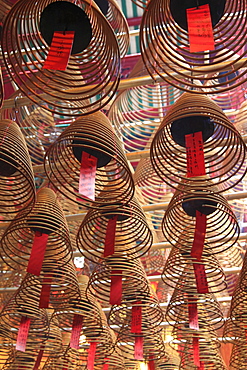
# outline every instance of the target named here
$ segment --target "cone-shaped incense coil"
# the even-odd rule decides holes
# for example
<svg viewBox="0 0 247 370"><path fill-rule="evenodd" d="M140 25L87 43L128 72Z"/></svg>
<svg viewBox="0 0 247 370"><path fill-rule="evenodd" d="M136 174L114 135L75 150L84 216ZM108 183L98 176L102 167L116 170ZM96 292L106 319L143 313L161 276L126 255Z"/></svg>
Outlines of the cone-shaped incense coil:
<svg viewBox="0 0 247 370"><path fill-rule="evenodd" d="M193 189L203 179L213 180L211 183L207 182L207 188L213 187L216 182L219 186L217 192L223 191L232 187L244 177L246 172L246 148L243 140L240 134L218 106L208 98L204 96L194 96L189 93L184 93L171 108L162 122L153 139L150 151L150 157L154 168L157 174L160 178L171 186L180 188L183 184L182 180L186 180L188 175L190 176L190 185ZM186 140L194 137L195 133L200 134L203 138L192 144ZM195 145L197 163L190 155L190 151L194 151L194 147L189 145ZM235 175L241 170L241 176L235 176ZM197 165L197 170L193 167Z"/></svg>
<svg viewBox="0 0 247 370"><path fill-rule="evenodd" d="M240 230L236 217L227 201L222 195L214 193L200 181L200 186L193 188L189 186L184 186L184 191L177 191L174 195L169 204L162 222L162 228L165 238L174 246L180 249L181 253L187 253L190 245L192 247L196 230L199 222L197 216L199 212L200 218L205 218L206 225L205 236L205 242L210 248L210 254L216 254L222 252L232 246L237 241Z"/></svg>
<svg viewBox="0 0 247 370"><path fill-rule="evenodd" d="M116 205L116 203L128 203L133 196L134 192L134 186L132 177L122 145L116 136L107 117L102 112L98 112L84 117L79 118L71 124L49 148L46 155L45 168L48 178L57 190L73 201L92 208L97 208L101 205L109 206ZM86 164L93 161L92 165L94 173L89 172L90 166ZM97 199L97 205L94 201L94 194ZM92 193L88 193L90 188Z"/></svg>
<svg viewBox="0 0 247 370"><path fill-rule="evenodd" d="M247 350L246 339L244 343L244 341L234 344L232 350L230 360L230 370L244 370L246 366L247 356Z"/></svg>
<svg viewBox="0 0 247 370"><path fill-rule="evenodd" d="M0 120L0 141L1 145L0 156L0 177L1 181L0 190L1 194L0 205L0 213L3 215L7 214L14 216L20 209L28 213L35 202L35 191L34 176L28 151L25 140L17 124L10 120Z"/></svg>
<svg viewBox="0 0 247 370"><path fill-rule="evenodd" d="M114 256L125 255L131 258L137 258L146 253L151 247L153 238L151 231L148 225L144 214L140 206L136 200L132 199L127 205L122 205L121 202L114 204L119 207L116 209L108 207L108 209L98 207L97 210L90 210L85 217L78 231L77 238L77 242L78 248L85 257L97 263L98 263L105 257L114 254ZM109 232L109 225L111 224L113 228ZM116 227L113 225L114 219ZM115 241L114 238L114 230L115 232Z"/></svg>
<svg viewBox="0 0 247 370"><path fill-rule="evenodd" d="M151 0L148 5L143 15L140 30L140 44L142 56L149 73L153 79L157 81L157 74L163 79L174 86L187 91L191 91L195 94L228 91L238 86L246 80L246 70L242 70L243 62L234 64L246 56L244 48L245 42L245 34L244 30L246 20L243 14L246 4L228 0L218 1L208 1L210 11L208 25L209 32L203 35L203 28L206 21L202 16L203 6L200 10L200 16L195 13L194 18L202 17L198 28L202 27L198 35L194 31L189 32L186 14L186 9L197 6L192 2L185 3L167 0ZM238 19L233 19L232 14L239 14ZM184 65L185 58L189 63L185 69ZM194 89L197 84L201 85L200 89ZM190 49L195 43L195 49ZM193 41L198 37L199 42ZM223 42L221 35L225 35ZM193 19L191 14L191 21L193 25ZM208 41L206 46L204 40Z"/></svg>
<svg viewBox="0 0 247 370"><path fill-rule="evenodd" d="M60 265L66 264L71 257L71 251L72 251L67 224L61 208L57 200L54 192L50 189L46 188L41 188L37 194L37 201L31 213L25 217L14 219L10 225L6 230L4 236L1 241L1 256L3 259L11 268L18 269L20 265L27 267L30 262L30 254L34 249L38 242L39 238L47 239L45 249L51 258ZM40 251L34 255L33 259L42 266L41 252Z"/></svg>
<svg viewBox="0 0 247 370"><path fill-rule="evenodd" d="M3 44L5 66L11 76L15 75L14 81L25 95L30 95L31 100L35 103L47 103L45 108L53 112L60 113L60 108L64 110L64 116L75 116L95 111L101 108L111 100L118 86L120 73L120 54L117 40L112 28L98 7L93 2L81 0L75 5L73 1L61 1L57 4L52 0L45 1L41 0L34 4L30 4L28 0L23 0L18 4L14 4L5 20L3 30L5 42ZM66 70L58 70L61 66L61 58L52 69L46 69L46 63L50 49L54 49L53 34L59 31L67 31L67 27L74 33L72 50L68 49L69 61ZM23 58L28 59L35 68L29 68L27 72ZM26 46L25 55L20 51L24 41ZM64 109L64 102L73 103ZM62 36L57 40L60 44L64 43ZM55 54L59 51L55 45ZM70 14L69 21L65 14ZM84 34L83 40L79 35ZM17 37L18 33L22 37ZM13 58L13 49L15 53Z"/></svg>

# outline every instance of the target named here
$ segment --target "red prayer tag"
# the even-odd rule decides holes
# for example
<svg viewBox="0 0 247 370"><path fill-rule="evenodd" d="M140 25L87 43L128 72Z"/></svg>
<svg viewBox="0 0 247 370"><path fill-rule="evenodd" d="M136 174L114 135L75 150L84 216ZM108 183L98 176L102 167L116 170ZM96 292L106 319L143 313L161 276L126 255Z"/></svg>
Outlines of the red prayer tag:
<svg viewBox="0 0 247 370"><path fill-rule="evenodd" d="M24 352L25 352L29 329L31 321L31 319L27 317L23 316L22 316L19 328L16 345L16 350L18 350Z"/></svg>
<svg viewBox="0 0 247 370"><path fill-rule="evenodd" d="M196 221L193 244L191 251L191 257L196 258L198 262L199 260L200 262L203 251L205 239L206 229L207 219L206 215L205 215L198 211L196 211Z"/></svg>
<svg viewBox="0 0 247 370"><path fill-rule="evenodd" d="M155 364L154 360L151 360L151 358L148 362L148 370L155 370Z"/></svg>
<svg viewBox="0 0 247 370"><path fill-rule="evenodd" d="M49 308L50 295L52 279L52 275L49 275L43 279L43 281L41 291L39 304L39 308Z"/></svg>
<svg viewBox="0 0 247 370"><path fill-rule="evenodd" d="M190 300L188 304L189 320L189 325L190 329L197 330L199 330L198 316L197 303L195 302L190 302Z"/></svg>
<svg viewBox="0 0 247 370"><path fill-rule="evenodd" d="M215 48L213 30L211 17L209 4L205 4L194 8L186 9L187 17L188 28L188 32L190 47L190 52L200 52L210 50L214 50Z"/></svg>
<svg viewBox="0 0 247 370"><path fill-rule="evenodd" d="M110 304L113 305L119 305L121 304L122 296L122 271L120 270L113 270L111 276L110 295Z"/></svg>
<svg viewBox="0 0 247 370"><path fill-rule="evenodd" d="M43 262L47 243L49 235L43 233L43 234L39 232L35 232L35 236L34 238L31 252L27 268L27 272L38 276L40 275Z"/></svg>
<svg viewBox="0 0 247 370"><path fill-rule="evenodd" d="M83 322L83 317L82 315L74 314L73 322L72 326L72 330L70 342L70 347L75 349L79 349L79 341L81 333Z"/></svg>
<svg viewBox="0 0 247 370"><path fill-rule="evenodd" d="M105 362L102 368L102 370L108 370L109 366L109 363L107 362Z"/></svg>
<svg viewBox="0 0 247 370"><path fill-rule="evenodd" d="M66 70L71 52L72 47L74 39L74 31L55 31L53 35L53 37L51 45L46 59L43 66L43 69L48 69L64 71Z"/></svg>
<svg viewBox="0 0 247 370"><path fill-rule="evenodd" d="M33 370L38 370L43 356L44 350L45 349L40 349L38 356L37 356L35 364Z"/></svg>
<svg viewBox="0 0 247 370"><path fill-rule="evenodd" d="M131 333L140 334L142 331L142 307L140 306L133 306L132 309L131 326ZM136 302L138 305L138 303L141 304L141 302Z"/></svg>
<svg viewBox="0 0 247 370"><path fill-rule="evenodd" d="M207 278L205 268L203 264L200 264L194 263L193 266L194 269L198 293L204 294L209 292Z"/></svg>
<svg viewBox="0 0 247 370"><path fill-rule="evenodd" d="M83 195L85 197L94 201L95 199L95 181L97 162L97 158L85 152L82 152L79 183L79 193Z"/></svg>
<svg viewBox="0 0 247 370"><path fill-rule="evenodd" d="M205 369L204 364L204 362L200 362L200 365L199 370L204 370Z"/></svg>
<svg viewBox="0 0 247 370"><path fill-rule="evenodd" d="M115 237L117 218L119 216L114 216L114 217L108 220L108 222L106 232L104 248L104 257L110 256L110 255L114 254L115 244Z"/></svg>
<svg viewBox="0 0 247 370"><path fill-rule="evenodd" d="M206 174L205 170L204 153L203 143L202 132L200 132L202 131L187 135L185 135L186 150L187 162L187 177L194 177L201 176Z"/></svg>
<svg viewBox="0 0 247 370"><path fill-rule="evenodd" d="M143 354L143 337L138 337L140 336L136 337L135 336L135 341L134 354L134 358L137 360L142 360L144 359Z"/></svg>
<svg viewBox="0 0 247 370"><path fill-rule="evenodd" d="M195 366L200 367L200 363L199 346L199 338L197 337L193 337L193 357Z"/></svg>
<svg viewBox="0 0 247 370"><path fill-rule="evenodd" d="M95 342L91 342L90 345L88 353L87 364L87 366L88 370L94 370L94 366L95 358L97 343Z"/></svg>

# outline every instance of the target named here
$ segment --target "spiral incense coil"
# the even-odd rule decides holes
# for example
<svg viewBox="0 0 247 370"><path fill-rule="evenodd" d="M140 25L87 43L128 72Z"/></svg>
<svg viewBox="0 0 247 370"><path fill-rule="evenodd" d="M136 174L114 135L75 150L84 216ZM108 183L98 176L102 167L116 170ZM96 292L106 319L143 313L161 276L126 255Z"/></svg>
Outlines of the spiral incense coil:
<svg viewBox="0 0 247 370"><path fill-rule="evenodd" d="M131 87L119 93L110 108L108 116L114 127L119 138L124 141L125 149L128 152L139 151L144 149L149 151L150 145L150 141L165 115L168 109L178 98L182 92L176 89L164 82L159 84L153 84L141 86ZM144 76L147 74L146 69L141 58L140 58L130 73L129 78L134 78Z"/></svg>
<svg viewBox="0 0 247 370"><path fill-rule="evenodd" d="M233 321L230 317L227 317L225 322L223 334L223 337L222 337L225 343L235 343L241 345L241 344L245 344L246 340L246 329L242 328L238 327L240 326L235 325L235 321L233 317ZM229 311L228 314L229 316Z"/></svg>
<svg viewBox="0 0 247 370"><path fill-rule="evenodd" d="M143 337L143 357L145 362L149 360L151 356L154 361L161 357L165 357L165 347L163 339L160 333L155 330L150 330L150 335ZM135 344L135 338L120 332L117 338L116 344L121 350L122 355L127 364L129 360L134 360Z"/></svg>
<svg viewBox="0 0 247 370"><path fill-rule="evenodd" d="M215 256L211 254L211 250L205 246L203 252L200 262L197 261L196 258L191 257L190 253L192 248L188 245L187 251L184 250L180 251L177 247L173 247L167 259L161 276L164 283L173 288L181 289L182 291L187 292L191 286L196 286L196 279L195 275L194 264L199 264L204 266L206 276L208 285L212 293L220 292L226 289L226 285L225 276L221 266ZM177 284L181 278L184 280L184 284Z"/></svg>
<svg viewBox="0 0 247 370"><path fill-rule="evenodd" d="M113 98L118 86L120 74L120 53L117 40L112 28L96 4L87 0L80 0L75 6L74 1L60 1L58 5L52 0L40 0L34 4L30 4L28 0L23 0L13 6L5 19L3 30L3 40L2 47L4 64L9 74L22 92L26 95L35 103L40 104L47 103L46 108L52 112L58 113L61 107L67 116L74 116L96 111L104 106ZM74 41L66 71L60 71L44 68L54 32L66 30L75 31ZM70 17L69 21L59 21L56 14L58 8L62 20L69 11ZM76 103L73 109L64 109L64 101ZM81 39L81 34L85 35Z"/></svg>
<svg viewBox="0 0 247 370"><path fill-rule="evenodd" d="M54 255L54 260L59 261L59 265L65 265L71 257L71 247L68 229L64 215L53 191L48 188L41 188L37 194L37 201L32 211L29 215L15 218L6 230L0 245L1 257L12 269L19 269L19 266L27 267L30 259L30 254L37 234L43 236L48 234L46 249L50 256Z"/></svg>
<svg viewBox="0 0 247 370"><path fill-rule="evenodd" d="M193 244L196 227L197 214L200 213L202 217L206 217L205 244L210 250L210 254L216 254L226 250L235 244L238 239L240 230L237 220L229 204L223 196L214 192L215 188L207 187L208 182L201 181L196 187L192 185L192 180L187 183L183 183L183 189L175 193L168 206L162 222L162 229L166 240L170 242L175 247L179 249L181 253L187 254L190 250Z"/></svg>
<svg viewBox="0 0 247 370"><path fill-rule="evenodd" d="M173 370L177 368L179 368L180 360L180 359L177 353L173 353L176 351L171 352L171 349L170 351L166 349L166 356L164 357L158 358L155 362L155 368L158 370Z"/></svg>
<svg viewBox="0 0 247 370"><path fill-rule="evenodd" d="M73 122L48 149L45 158L45 170L49 180L57 190L71 200L88 207L97 208L102 205L111 207L114 203L117 208L116 203L128 203L133 196L134 192L134 184L128 164L120 142L114 133L109 120L102 112L98 112L86 117L82 117ZM95 195L97 197L97 204L92 200L89 204L89 199L82 194L78 193L82 153L86 153L91 156L97 159L95 182Z"/></svg>
<svg viewBox="0 0 247 370"><path fill-rule="evenodd" d="M30 159L24 137L16 123L10 120L1 120L0 125L0 141L1 145L0 158L0 176L1 182L0 189L1 193L0 206L1 211L0 212L3 215L7 214L12 216L11 219L21 209L28 213L31 209L35 201L35 190L34 177Z"/></svg>
<svg viewBox="0 0 247 370"><path fill-rule="evenodd" d="M185 141L186 135L202 132L205 170L205 175L201 176L190 177L191 187L196 187L203 179L212 181L207 183L207 188L215 186L215 182L218 187L217 192L226 191L242 180L246 173L246 148L244 142L239 133L217 105L211 100L205 96L195 96L190 93L184 93L171 108L162 122L153 139L150 151L150 156L153 167L159 177L171 186L180 189L183 185L183 181L187 180L187 158Z"/></svg>
<svg viewBox="0 0 247 370"><path fill-rule="evenodd" d="M237 1L218 1L216 5L213 1L208 1L211 12L213 32L214 49L203 51L203 42L201 42L202 50L198 52L191 52L189 48L190 44L186 15L186 8L192 8L198 5L204 4L201 0L197 5L193 2L186 3L164 0L160 1L152 0L148 4L142 18L140 29L140 46L143 59L149 73L155 81L156 74L172 85L186 91L192 90L194 94L228 91L238 86L246 81L244 62L240 59L246 57L246 52L244 48L246 35L246 19L243 14L246 6L245 2L241 3ZM196 84L201 84L200 88L195 88ZM184 60L187 60L187 67L184 66Z"/></svg>
<svg viewBox="0 0 247 370"><path fill-rule="evenodd" d="M234 324L235 325L243 330L247 329L247 316L246 309L245 309L247 301L246 292L246 286L245 279L243 275L244 274L240 274L238 282L233 295L232 298L230 310L230 317Z"/></svg>
<svg viewBox="0 0 247 370"><path fill-rule="evenodd" d="M230 370L244 370L246 365L245 366L247 359L247 348L246 343L242 342L240 343L238 343L234 344L232 350L230 360Z"/></svg>
<svg viewBox="0 0 247 370"><path fill-rule="evenodd" d="M166 312L166 319L170 324L170 325L178 327L181 330L188 332L194 331L189 326L190 304L193 310L197 306L198 317L199 331L202 332L212 332L216 329L221 328L224 324L223 316L219 304L216 300L212 293L206 293L202 294L198 293L191 286L191 291L184 292L179 289L175 289L173 294L169 302ZM183 284L182 278L178 284L179 285Z"/></svg>
<svg viewBox="0 0 247 370"><path fill-rule="evenodd" d="M123 296L121 304L112 306L108 318L108 322L111 327L118 333L125 336L134 337L138 336L140 334L133 333L132 327L132 317L134 313L133 309L140 310L141 314L141 332L140 336L144 338L149 337L150 333L154 331L158 333L162 330L162 326L160 325L163 320L163 312L156 297L153 295L150 289L150 296L141 300L137 292L137 297L140 301L132 302L133 299L132 296L129 302L128 297L128 293Z"/></svg>
<svg viewBox="0 0 247 370"><path fill-rule="evenodd" d="M31 351L20 352L20 351L13 350L13 351L6 364L3 368L5 369L3 370L33 370L35 363L35 354Z"/></svg>
<svg viewBox="0 0 247 370"><path fill-rule="evenodd" d="M91 210L87 213L78 231L77 238L77 246L81 253L88 259L97 263L101 263L104 254L108 223L113 217L117 217L116 222L115 236L114 251L113 255L121 258L124 254L129 258L135 259L146 253L151 248L152 242L152 234L150 228L149 228L144 214L138 202L133 198L128 204L124 205L120 203L114 203L119 205L119 208L115 209L106 208Z"/></svg>
<svg viewBox="0 0 247 370"><path fill-rule="evenodd" d="M135 302L144 299L150 295L150 287L149 287L145 272L139 261L130 259L124 256L116 255L118 256L113 255L105 259L102 263L97 265L90 277L87 289L87 291L98 299L100 303L108 306L111 301L111 280L118 277L121 281L122 296L127 298L129 302Z"/></svg>

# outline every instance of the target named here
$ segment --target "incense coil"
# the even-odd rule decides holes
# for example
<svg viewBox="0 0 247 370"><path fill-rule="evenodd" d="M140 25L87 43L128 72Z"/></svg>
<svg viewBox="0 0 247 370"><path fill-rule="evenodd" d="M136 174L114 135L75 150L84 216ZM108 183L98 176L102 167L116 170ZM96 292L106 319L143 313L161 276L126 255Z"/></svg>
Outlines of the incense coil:
<svg viewBox="0 0 247 370"><path fill-rule="evenodd" d="M124 142L125 150L128 152L139 151L144 149L149 150L152 137L159 126L168 109L178 98L182 92L173 88L170 84L164 82L159 84L158 83L141 86L131 87L120 92L110 108L108 116L114 127L119 138ZM135 78L144 76L147 74L146 69L141 58L139 59L127 78Z"/></svg>
<svg viewBox="0 0 247 370"><path fill-rule="evenodd" d="M205 96L194 96L190 93L184 93L171 108L162 122L153 139L150 150L150 158L155 171L160 178L171 186L180 189L183 187L183 181L187 181L187 159L185 143L185 135L201 131L203 132L205 171L206 175L190 178L191 187L196 187L203 179L208 180L212 180L207 182L207 188L214 187L216 182L218 187L217 192L225 191L231 188L241 181L246 173L246 148L244 142L239 133L217 105L211 100ZM240 174L240 176L234 176Z"/></svg>
<svg viewBox="0 0 247 370"><path fill-rule="evenodd" d="M56 259L60 265L65 265L71 257L71 250L72 252L67 224L61 208L57 200L54 191L48 188L41 188L37 194L37 200L33 209L29 215L22 214L15 218L5 231L0 243L0 249L1 257L12 269L19 269L19 266L27 267L32 247L33 241L35 237L35 233L48 234L48 237L46 249L47 253L54 254Z"/></svg>
<svg viewBox="0 0 247 370"><path fill-rule="evenodd" d="M134 192L134 184L128 164L120 142L114 133L109 120L102 112L98 112L86 117L82 117L73 122L48 149L45 158L45 170L49 180L57 190L71 200L88 207L97 208L102 205L111 207L114 203L128 203L133 196ZM96 202L90 200L86 197L78 193L82 151L97 158L97 166L95 180L95 188Z"/></svg>
<svg viewBox="0 0 247 370"><path fill-rule="evenodd" d="M220 306L211 292L207 293L198 293L196 286L191 286L189 291L185 292L181 291L181 289L177 288L175 289L167 307L166 314L166 319L170 325L177 327L181 330L187 332L193 332L193 329L189 329L189 304L197 304L198 318L199 327L201 332L212 332L216 329L220 328L224 325L224 321ZM181 278L178 285L182 285L184 282Z"/></svg>
<svg viewBox="0 0 247 370"><path fill-rule="evenodd" d="M233 321L230 317L227 317L226 320L224 327L223 335L223 339L227 344L227 342L234 343L238 345L245 344L246 340L246 329L242 328L238 327L240 326L235 325L235 321L233 317ZM228 314L229 316L229 311Z"/></svg>
<svg viewBox="0 0 247 370"><path fill-rule="evenodd" d="M94 295L102 305L109 305L111 290L111 277L119 276L122 282L122 295L128 297L128 302L135 302L144 299L150 295L150 290L144 269L138 259L130 259L125 256L114 255L108 257L98 265L96 267L90 276L89 282L87 288L87 294Z"/></svg>
<svg viewBox="0 0 247 370"><path fill-rule="evenodd" d="M232 297L230 311L230 317L234 324L235 325L239 328L245 330L247 326L247 317L246 308L245 310L247 300L246 295L246 285L242 284L244 283L243 274L240 274L238 282L233 295ZM242 283L240 279L243 279Z"/></svg>
<svg viewBox="0 0 247 370"><path fill-rule="evenodd" d="M142 57L149 74L155 80L157 76L174 86L186 91L190 91L194 94L228 91L238 86L246 81L245 69L243 69L244 63L241 59L246 57L245 44L246 32L244 31L246 27L246 20L243 14L246 4L235 1L218 1L216 5L213 1L209 1L209 5L211 9L213 28L213 35L215 48L211 50L196 52L190 52L189 48L190 44L186 16L186 7L193 8L196 4L192 2L184 4L166 0L160 1L152 0L148 4L142 18L140 29L140 44ZM201 0L198 5L204 4ZM184 60L188 62L184 66ZM197 84L202 85L197 88ZM238 14L237 18L234 15Z"/></svg>
<svg viewBox="0 0 247 370"><path fill-rule="evenodd" d="M201 180L196 187L192 185L192 180L187 183L183 183L183 189L175 193L168 206L162 222L162 229L166 240L173 246L179 249L181 253L188 253L188 250L192 247L194 239L194 235L196 227L196 216L197 212L206 217L205 244L209 248L211 254L216 254L225 251L236 243L238 239L240 230L237 220L230 206L225 198L220 194L214 192L215 188L208 186L208 182Z"/></svg>
<svg viewBox="0 0 247 370"><path fill-rule="evenodd" d="M130 338L140 336L144 338L147 337L147 339L152 331L158 333L163 330L161 324L163 320L163 312L160 306L157 298L150 289L150 296L144 296L141 301L141 292L137 292L137 297L138 301L133 302L133 296L129 301L128 293L123 296L122 299L121 304L112 306L108 318L108 322L110 326L114 327L114 329L119 335L123 335L124 337L129 336ZM141 326L141 333L139 334L133 333L131 330L132 310L134 307L141 308L141 315L142 319Z"/></svg>
<svg viewBox="0 0 247 370"><path fill-rule="evenodd" d="M35 201L35 190L34 177L30 159L24 137L16 123L10 120L1 120L0 125L0 140L1 144L0 159L1 170L0 172L1 184L0 188L1 194L0 206L1 214L13 218L20 209L28 213L31 209Z"/></svg>
<svg viewBox="0 0 247 370"><path fill-rule="evenodd" d="M5 19L3 27L3 37L6 42L2 42L3 58L4 64L10 76L14 76L14 81L22 92L36 104L47 103L45 108L55 113L59 113L60 108L64 109L66 116L73 116L87 114L102 108L113 98L118 86L120 74L120 54L117 40L112 28L96 4L87 0L81 0L75 6L72 1L68 1L79 9L72 11L73 16L69 27L74 31L75 13L85 19L83 31L87 42L74 50L75 42L74 42L66 71L57 71L43 68L49 49L48 40L53 34L53 28L59 20L53 18L54 25L50 25L51 30L48 38L40 22L40 15L43 16L48 6L54 4L54 0L40 0L34 4L30 4L28 0L23 0L13 6ZM63 101L76 103L74 107L65 110ZM75 32L75 41L77 38L79 33ZM65 24L61 32L66 30ZM25 49L22 54L23 44Z"/></svg>
<svg viewBox="0 0 247 370"><path fill-rule="evenodd" d="M135 259L146 253L151 248L152 242L152 234L149 228L143 212L137 201L133 198L128 204L124 205L117 201L114 206L118 205L118 209L111 208L99 207L94 210L90 210L86 215L78 231L77 238L77 246L81 253L88 259L97 263L101 263L103 257L108 221L117 215L114 250L113 255L122 257L123 253L129 258Z"/></svg>
<svg viewBox="0 0 247 370"><path fill-rule="evenodd" d="M230 370L235 370L233 369L240 370L244 370L247 359L247 350L246 343L242 342L241 343L235 344L233 346L230 359Z"/></svg>
<svg viewBox="0 0 247 370"><path fill-rule="evenodd" d="M196 286L196 279L195 275L194 264L199 264L204 266L206 277L210 291L210 292L215 293L225 290L227 286L224 273L222 268L220 264L214 255L212 255L211 250L205 246L199 263L196 258L191 257L190 253L192 248L189 245L187 251L184 250L180 251L177 247L173 247L166 261L161 277L165 284L173 288L181 289L182 291L187 292L191 286ZM184 280L183 284L177 284L181 278Z"/></svg>

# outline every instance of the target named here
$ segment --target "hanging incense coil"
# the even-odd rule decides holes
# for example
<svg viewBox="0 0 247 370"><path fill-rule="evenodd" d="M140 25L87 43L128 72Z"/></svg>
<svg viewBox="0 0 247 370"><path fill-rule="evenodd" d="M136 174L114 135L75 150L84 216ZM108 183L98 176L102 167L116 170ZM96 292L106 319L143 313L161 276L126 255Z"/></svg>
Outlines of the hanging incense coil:
<svg viewBox="0 0 247 370"><path fill-rule="evenodd" d="M109 302L111 304L111 281L119 278L123 297L128 297L128 302L135 302L144 299L150 295L150 290L144 269L138 259L131 259L124 256L116 255L118 256L113 255L108 257L98 265L96 267L90 276L89 282L87 288L87 293L95 296L102 305L109 306Z"/></svg>
<svg viewBox="0 0 247 370"><path fill-rule="evenodd" d="M246 53L244 48L245 42L245 32L246 18L242 15L246 5L237 1L232 2L228 1L218 1L216 5L213 1L208 1L212 19L214 49L203 51L203 43L201 41L202 51L192 53L189 49L190 43L186 15L186 8L192 8L196 6L194 2L187 3L164 0L160 1L152 0L148 4L142 18L140 29L140 44L142 56L147 69L154 80L158 76L174 86L186 91L191 91L195 94L228 91L238 86L242 83L246 81L246 72L244 68L244 62L240 59L246 57ZM200 88L195 88L196 84L201 84ZM184 60L187 60L187 67L184 66ZM233 15L238 13L237 20ZM205 4L201 1L196 5Z"/></svg>
<svg viewBox="0 0 247 370"><path fill-rule="evenodd" d="M20 265L27 268L29 262L29 258L36 236L43 236L47 235L47 242L46 249L50 255L54 255L56 260L59 261L60 266L64 264L65 265L71 257L71 250L72 252L66 221L61 208L57 200L54 191L48 188L41 188L37 194L37 201L31 213L26 216L22 214L12 221L1 240L1 257L11 268L18 269Z"/></svg>
<svg viewBox="0 0 247 370"><path fill-rule="evenodd" d="M233 321L230 317L227 317L225 322L223 334L223 337L222 337L225 343L235 343L238 345L245 344L246 340L246 329L242 328L238 327L240 326L235 325L235 321L233 317ZM228 314L229 316L229 311Z"/></svg>
<svg viewBox="0 0 247 370"><path fill-rule="evenodd" d="M164 82L159 84L156 83L142 86L130 87L119 93L110 108L108 116L114 127L118 136L123 141L127 152L139 151L144 149L149 150L152 137L163 119L168 109L178 98L183 93ZM127 78L135 78L145 76L147 73L146 69L141 58L140 57L136 64Z"/></svg>
<svg viewBox="0 0 247 370"><path fill-rule="evenodd" d="M245 310L247 300L246 293L246 281L245 277L243 273L241 273L233 295L232 298L230 310L230 317L234 324L235 325L239 328L245 330L247 326L247 317L246 308Z"/></svg>
<svg viewBox="0 0 247 370"><path fill-rule="evenodd" d="M183 183L183 190L176 192L170 202L167 209L162 222L162 229L166 240L170 242L174 247L179 248L180 252L187 254L189 249L193 244L196 225L197 214L199 213L206 219L205 242L211 254L216 254L222 252L234 245L238 239L239 233L239 226L237 220L228 203L223 196L214 192L216 188L208 187L208 183L201 179L197 186L193 186L192 181L188 181L188 183Z"/></svg>
<svg viewBox="0 0 247 370"><path fill-rule="evenodd" d="M44 1L40 0L31 6L28 0L23 0L12 7L5 20L3 28L3 39L7 41L2 43L4 65L21 91L31 99L35 104L47 103L45 108L58 114L61 107L67 116L73 116L87 114L103 107L113 98L118 86L120 74L120 54L117 40L112 28L98 7L93 2L81 0L75 5L73 1L62 1L58 3L51 0ZM75 31L74 41L66 71L60 71L44 68L44 63L47 58L49 47L52 43L53 32L66 30ZM70 109L64 109L63 101L77 103ZM66 18L66 13L70 13L70 19ZM21 51L25 44L25 52ZM57 17L59 13L62 20ZM59 68L59 64L53 68ZM81 39L81 34L85 35Z"/></svg>
<svg viewBox="0 0 247 370"><path fill-rule="evenodd" d="M166 312L166 320L173 326L177 327L181 330L192 333L194 329L190 329L189 324L189 305L196 305L197 307L199 328L200 332L206 332L221 328L224 324L223 316L218 303L212 293L203 293L205 294L198 293L196 287L191 287L189 292L184 292L180 289L175 289L173 294L169 302ZM183 280L182 282L180 278L178 285L183 285Z"/></svg>
<svg viewBox="0 0 247 370"><path fill-rule="evenodd" d="M111 207L114 203L116 208L118 203L128 203L133 196L134 190L134 184L128 164L120 142L115 135L108 119L102 112L98 112L86 117L82 117L73 122L47 150L45 161L45 169L49 180L57 190L73 201L88 207L97 208L102 205ZM97 159L95 182L95 195L97 198L97 204L92 200L82 194L78 193L82 153L92 156Z"/></svg>
<svg viewBox="0 0 247 370"><path fill-rule="evenodd" d="M173 288L181 289L182 291L187 292L191 286L196 286L196 279L195 275L194 264L199 264L204 266L207 282L211 292L213 293L220 292L226 289L226 285L225 276L221 266L215 256L211 254L211 250L204 246L204 248L201 260L199 262L194 258L190 256L191 248L189 245L186 253L185 250L181 251L177 248L173 247L167 259L161 276L164 283ZM184 284L177 284L181 278L184 280Z"/></svg>
<svg viewBox="0 0 247 370"><path fill-rule="evenodd" d="M221 110L215 103L205 96L194 96L190 93L184 93L171 108L167 114L155 135L150 150L150 156L153 167L159 177L171 186L180 189L183 185L183 181L187 180L187 158L185 141L186 135L202 132L205 171L205 175L190 178L191 186L197 186L203 179L212 181L207 183L207 188L218 185L218 193L229 189L242 180L246 172L246 150L245 145L241 136ZM240 176L235 175L241 171ZM203 164L201 168L203 174Z"/></svg>
<svg viewBox="0 0 247 370"><path fill-rule="evenodd" d="M238 343L234 344L232 350L230 360L230 370L244 370L247 359L247 348L246 343L242 342L240 343Z"/></svg>
<svg viewBox="0 0 247 370"><path fill-rule="evenodd" d="M0 159L0 165L1 169L0 173L1 183L0 191L1 191L0 209L1 209L0 213L3 215L7 214L9 217L13 218L20 209L28 213L31 209L35 201L35 188L33 172L25 140L19 128L16 123L10 120L1 120L0 125L0 140L1 144Z"/></svg>
<svg viewBox="0 0 247 370"><path fill-rule="evenodd" d="M88 259L99 264L106 254L105 247L105 242L107 234L107 228L110 221L116 217L115 239L113 255L121 258L123 254L133 259L137 258L144 254L151 248L152 242L152 234L146 221L145 216L137 201L133 198L126 206L120 203L114 203L119 207L116 209L108 207L107 209L98 207L98 209L90 210L86 215L78 231L77 238L77 246L81 253Z"/></svg>

